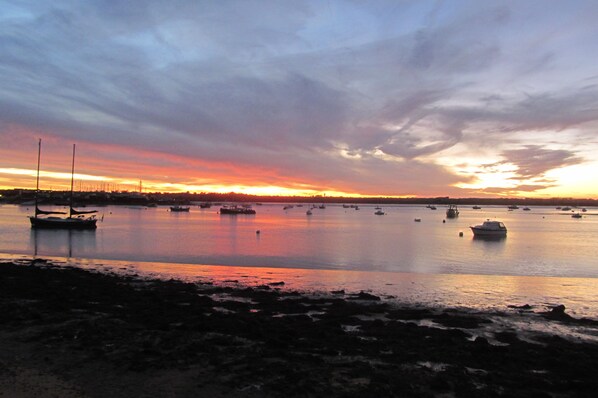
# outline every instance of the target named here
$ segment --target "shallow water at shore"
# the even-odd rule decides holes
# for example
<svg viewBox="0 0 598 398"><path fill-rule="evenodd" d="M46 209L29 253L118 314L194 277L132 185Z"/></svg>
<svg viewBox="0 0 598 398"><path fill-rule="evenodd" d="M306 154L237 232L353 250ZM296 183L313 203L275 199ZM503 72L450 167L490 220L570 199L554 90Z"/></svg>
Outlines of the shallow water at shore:
<svg viewBox="0 0 598 398"><path fill-rule="evenodd" d="M517 312L516 306L529 305L532 311L541 312L561 304L565 305L570 315L598 319L598 278L574 278L523 276L431 274L298 269L292 268L242 267L150 262L136 262L53 257L44 257L57 264L120 274L163 279L175 279L192 282L214 283L219 285L246 286L256 286L271 285L284 290L294 290L316 294L342 290L349 294L365 291L402 304L431 307L452 307L476 310ZM0 254L0 259L15 260L21 259L28 260L28 256Z"/></svg>

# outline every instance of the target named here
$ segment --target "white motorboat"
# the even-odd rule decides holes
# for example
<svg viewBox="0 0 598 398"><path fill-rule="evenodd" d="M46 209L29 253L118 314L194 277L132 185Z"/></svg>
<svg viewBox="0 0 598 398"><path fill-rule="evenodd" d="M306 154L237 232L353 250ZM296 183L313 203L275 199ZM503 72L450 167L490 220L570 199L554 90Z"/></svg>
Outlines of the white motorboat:
<svg viewBox="0 0 598 398"><path fill-rule="evenodd" d="M502 222L497 221L485 220L483 224L470 227L475 237L505 237L507 233L507 229Z"/></svg>

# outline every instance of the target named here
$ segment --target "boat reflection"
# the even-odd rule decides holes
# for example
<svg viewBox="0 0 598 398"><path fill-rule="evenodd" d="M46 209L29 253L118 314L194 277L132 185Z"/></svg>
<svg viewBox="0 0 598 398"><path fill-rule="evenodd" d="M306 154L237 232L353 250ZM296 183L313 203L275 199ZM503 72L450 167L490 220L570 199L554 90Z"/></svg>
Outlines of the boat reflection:
<svg viewBox="0 0 598 398"><path fill-rule="evenodd" d="M492 242L504 242L506 239L506 235L502 236L492 236L478 235L474 235L472 238L473 241Z"/></svg>
<svg viewBox="0 0 598 398"><path fill-rule="evenodd" d="M69 258L74 256L76 257L83 256L89 252L94 250L96 246L96 229L89 230L55 229L37 229L33 228L30 232L30 247L33 251L33 256L42 255L60 256Z"/></svg>

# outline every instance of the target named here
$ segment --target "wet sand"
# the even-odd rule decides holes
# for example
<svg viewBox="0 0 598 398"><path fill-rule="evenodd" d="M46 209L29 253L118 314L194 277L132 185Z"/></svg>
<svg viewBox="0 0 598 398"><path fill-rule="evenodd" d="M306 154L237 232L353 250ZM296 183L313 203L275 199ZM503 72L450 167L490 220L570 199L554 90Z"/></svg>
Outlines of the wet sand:
<svg viewBox="0 0 598 398"><path fill-rule="evenodd" d="M229 286L146 279L54 265L45 260L0 263L0 397L352 397L496 397L590 397L598 388L598 344L595 339L567 338L548 332L560 326L583 329L588 337L598 337L598 320L570 318L563 306L545 312L525 306L500 312L469 312L455 309L402 306L367 293L351 294L338 290L316 297L282 289L284 280L257 287ZM521 330L511 326L517 322L501 322L517 316L547 323L544 331Z"/></svg>

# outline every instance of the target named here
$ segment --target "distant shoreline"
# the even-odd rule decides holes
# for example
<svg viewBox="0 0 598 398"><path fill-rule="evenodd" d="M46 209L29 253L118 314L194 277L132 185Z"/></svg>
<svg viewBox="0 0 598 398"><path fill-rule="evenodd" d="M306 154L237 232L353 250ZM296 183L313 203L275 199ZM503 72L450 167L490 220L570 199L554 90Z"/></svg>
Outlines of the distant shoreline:
<svg viewBox="0 0 598 398"><path fill-rule="evenodd" d="M379 205L402 204L425 205L442 205L455 204L463 206L474 205L490 205L551 206L572 206L583 207L598 206L598 199L590 198L488 198L412 197L405 198L389 197L339 197L317 196L262 196L233 193L165 193L113 192L92 191L88 192L74 192L74 199L77 205L146 205L150 204L165 205L204 203L304 203L374 204ZM0 191L0 203L15 204L24 204L33 203L35 196L35 190L29 189L6 189ZM67 204L70 191L58 191L40 190L39 203L60 205Z"/></svg>
<svg viewBox="0 0 598 398"><path fill-rule="evenodd" d="M350 294L333 290L328 297L308 297L296 292L279 290L283 280L252 288L165 281L87 271L74 267L59 267L41 259L0 263L0 395L28 397L50 395L73 398L93 396L132 397L156 396L298 397L437 396L592 396L598 387L595 371L598 366L598 343L571 341L551 334L551 328L522 335L520 330L501 326L500 318L513 316L505 313L469 313L448 308L396 307L368 293ZM598 329L598 321L572 318L559 306L542 315L547 325L569 324ZM529 309L523 305L517 309L525 317Z"/></svg>

